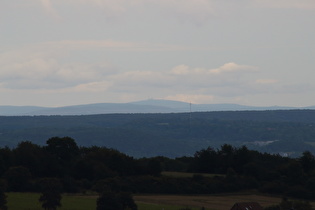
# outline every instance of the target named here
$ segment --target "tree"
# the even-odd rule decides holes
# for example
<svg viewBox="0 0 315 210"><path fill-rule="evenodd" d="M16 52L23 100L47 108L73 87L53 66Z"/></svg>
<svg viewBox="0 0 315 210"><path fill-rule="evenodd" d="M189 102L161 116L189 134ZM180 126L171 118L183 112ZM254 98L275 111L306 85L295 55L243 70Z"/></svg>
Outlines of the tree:
<svg viewBox="0 0 315 210"><path fill-rule="evenodd" d="M97 200L97 206L96 210L123 210L123 206L119 199L119 198L116 193L110 192L103 192Z"/></svg>
<svg viewBox="0 0 315 210"><path fill-rule="evenodd" d="M7 181L8 183L8 187L10 191L23 191L28 190L29 181L31 177L31 174L28 168L21 166L17 166L15 167L11 167L5 172L4 177Z"/></svg>
<svg viewBox="0 0 315 210"><path fill-rule="evenodd" d="M42 175L43 168L42 166L41 168L44 155L43 157L43 148L29 141L23 141L18 144L17 148L13 149L13 152L15 159L16 164L22 166L27 167L31 172L33 176L34 177L38 177Z"/></svg>
<svg viewBox="0 0 315 210"><path fill-rule="evenodd" d="M218 155L216 151L213 148L209 147L207 149L203 149L199 151L196 152L194 156L194 160L191 164L190 168L191 168L193 172L210 173L216 173L218 159Z"/></svg>
<svg viewBox="0 0 315 210"><path fill-rule="evenodd" d="M5 185L1 180L0 182L0 210L6 210L8 209L6 203L7 205L7 199L6 201L7 196L5 194Z"/></svg>
<svg viewBox="0 0 315 210"><path fill-rule="evenodd" d="M305 151L304 153L303 151L303 155L299 158L299 161L302 165L305 173L310 173L311 171L315 169L315 158L313 154L312 156L312 153L308 151Z"/></svg>
<svg viewBox="0 0 315 210"><path fill-rule="evenodd" d="M4 192L1 190L0 191L0 210L7 210L8 209L6 204L7 204L6 196Z"/></svg>
<svg viewBox="0 0 315 210"><path fill-rule="evenodd" d="M47 140L47 145L45 148L48 154L46 162L50 164L46 166L50 172L50 176L59 176L59 177L63 176L68 175L71 173L71 168L70 170L71 165L75 159L79 156L80 152L75 140L69 137L54 137Z"/></svg>
<svg viewBox="0 0 315 210"><path fill-rule="evenodd" d="M69 137L61 137L63 138L57 137L53 137L49 139L46 142L48 146L46 148L51 154L55 155L58 160L67 161L69 161L75 157L79 154L79 149L74 139L73 139Z"/></svg>
<svg viewBox="0 0 315 210"><path fill-rule="evenodd" d="M42 193L39 199L39 202L42 203L42 207L46 210L56 210L57 207L61 207L61 201L62 197L61 196L61 192L62 186L59 180L60 179L52 178L45 178L41 180L40 181L41 191Z"/></svg>
<svg viewBox="0 0 315 210"><path fill-rule="evenodd" d="M137 206L133 199L131 194L125 192L121 192L123 193L120 193L120 199L122 203L123 207L123 209L133 210L137 210Z"/></svg>

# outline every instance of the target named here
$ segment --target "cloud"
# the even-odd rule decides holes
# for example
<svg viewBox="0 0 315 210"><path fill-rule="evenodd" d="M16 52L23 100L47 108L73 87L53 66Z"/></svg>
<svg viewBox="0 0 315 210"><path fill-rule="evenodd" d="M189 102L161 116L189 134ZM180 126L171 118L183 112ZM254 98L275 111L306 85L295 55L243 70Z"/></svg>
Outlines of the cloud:
<svg viewBox="0 0 315 210"><path fill-rule="evenodd" d="M100 49L113 51L136 52L149 52L172 51L178 51L197 50L193 47L188 47L176 45L166 44L159 44L143 42L134 42L118 41L109 39L107 40L65 40L49 42L39 43L32 46L28 46L28 48L32 48L33 51L42 51L43 49L50 52L55 51L59 51L63 52L64 51L68 52L69 51L88 50L92 49L93 50L98 50Z"/></svg>
<svg viewBox="0 0 315 210"><path fill-rule="evenodd" d="M0 54L0 81L3 87L10 89L54 89L70 87L92 82L96 82L103 79L110 72L114 71L113 67L107 63L84 63L80 62L72 63L64 63L58 58L49 53L32 52L25 50L21 50L19 51L14 51Z"/></svg>
<svg viewBox="0 0 315 210"><path fill-rule="evenodd" d="M254 5L261 7L278 8L291 8L307 10L311 10L315 9L315 1L313 0L298 0L300 1L292 0L255 0L253 1Z"/></svg>
<svg viewBox="0 0 315 210"><path fill-rule="evenodd" d="M145 43L127 42L108 40L66 40L62 41L47 42L24 46L22 48L0 53L0 80L1 86L10 89L56 89L73 88L89 90L96 89L99 84L103 87L109 87L107 80L113 80L117 83L127 84L133 81L134 84L140 83L141 80L144 84L157 85L156 79L160 77L164 81L168 81L160 74L155 72L145 71L130 71L119 73L118 69L105 57L102 57L102 61L93 61L93 62L81 60L76 57L76 53L88 54L87 57L93 56L93 52L106 51L110 52L115 51L131 52L165 51L174 51L183 50L183 47ZM69 59L74 61L65 61Z"/></svg>
<svg viewBox="0 0 315 210"><path fill-rule="evenodd" d="M273 84L278 83L278 80L272 79L257 79L255 82L258 84Z"/></svg>
<svg viewBox="0 0 315 210"><path fill-rule="evenodd" d="M61 16L60 15L53 6L51 0L39 0L44 9L48 14L57 19L61 19Z"/></svg>
<svg viewBox="0 0 315 210"><path fill-rule="evenodd" d="M68 62L63 61L65 56L71 56L72 52L89 49L110 48L111 51L116 50L129 51L143 49L150 50L152 46L135 43L111 41L86 41L66 41L45 43L41 43L35 46L0 54L0 75L2 87L10 89L63 89L69 91L102 91L106 90L122 92L126 91L130 92L134 91L136 92L143 88L143 92L150 90L159 92L165 92L170 91L176 93L176 91L185 91L192 89L200 91L202 89L210 89L215 87L240 85L248 83L246 75L250 73L257 72L257 67L229 62L217 68L193 68L183 64L167 70L154 71L148 70L119 70L112 64L106 61L102 62L98 61L91 63L82 61Z"/></svg>
<svg viewBox="0 0 315 210"><path fill-rule="evenodd" d="M177 51L186 50L182 47L169 45L134 42L128 42L109 40L64 40L59 41L39 43L31 45L27 45L21 48L0 53L0 80L3 86L14 88L61 88L78 85L85 82L89 83L95 80L101 80L110 74L116 73L117 69L106 57L102 57L103 61L93 62L93 63L78 59L74 56L80 51L83 55L88 53L87 57L93 56L93 52L99 51L108 52L118 51L129 52L172 51ZM148 74L152 75L155 72L141 71L135 72L126 72L121 75L115 75L116 78L124 78L128 79L136 77L140 79L142 75L148 77ZM77 61L69 62L64 62L69 58Z"/></svg>
<svg viewBox="0 0 315 210"><path fill-rule="evenodd" d="M208 75L229 73L238 72L253 72L257 71L257 67L245 65L240 65L233 62L231 62L223 65L218 68L213 69L197 68L189 68L189 66L185 65L181 65L174 67L171 71L173 74L178 75L189 75L187 74L193 75L191 74L198 75Z"/></svg>
<svg viewBox="0 0 315 210"><path fill-rule="evenodd" d="M76 92L80 93L89 92L87 93L96 92L103 92L108 90L112 84L112 82L108 81L98 81L96 82L92 82L76 85L76 86L64 89L62 89L62 92Z"/></svg>
<svg viewBox="0 0 315 210"><path fill-rule="evenodd" d="M260 79L259 67L233 62L226 62L219 66L195 67L183 64L168 68L156 70L144 69L135 70L126 68L121 70L104 55L101 59L90 60L78 59L76 55L87 52L90 58L95 49L98 53L103 50L110 52L116 51L139 52L155 51L157 48L162 51L175 50L184 50L179 46L170 46L147 43L127 42L108 40L64 40L64 41L40 43L30 46L0 54L0 87L9 91L45 91L49 94L89 94L93 95L100 94L106 94L114 98L120 96L125 99L136 100L141 96L186 101L190 101L194 103L202 103L211 102L219 98L234 98L266 92L274 91L279 85L275 79Z"/></svg>
<svg viewBox="0 0 315 210"><path fill-rule="evenodd" d="M251 73L257 73L257 67L246 65L239 65L235 63L226 63L220 67L212 69L200 68L192 68L187 65L179 65L168 70L160 71L130 71L109 76L113 84L108 90L121 93L124 92L136 93L140 95L152 95L156 98L161 98L185 101L201 102L210 101L215 96L221 95L228 96L235 96L244 94L247 90L246 89L252 86L253 80ZM194 94L197 97L193 97Z"/></svg>
<svg viewBox="0 0 315 210"><path fill-rule="evenodd" d="M35 0L40 3L46 12L54 17L60 18L62 12L57 9L63 8L67 8L68 11L72 10L77 11L81 11L83 7L85 11L89 11L90 8L94 11L102 11L102 15L109 18L118 18L125 15L129 13L144 13L150 10L153 15L156 11L165 15L169 18L177 19L181 21L190 22L201 23L213 16L216 12L216 7L217 1L209 0L159 0L160 1L151 0L81 0Z"/></svg>
<svg viewBox="0 0 315 210"><path fill-rule="evenodd" d="M206 0L184 0L180 1L176 0L162 0L160 1L151 1L163 10L167 11L169 16L172 16L180 20L184 20L184 21L188 22L192 21L196 23L202 23L206 21L208 19L212 17L217 13L216 10L216 1Z"/></svg>
<svg viewBox="0 0 315 210"><path fill-rule="evenodd" d="M151 11L150 15L158 14L161 19L161 13L163 18L180 20L178 22L191 22L199 25L204 23L209 19L227 15L231 12L236 11L241 8L252 9L256 7L279 8L293 8L309 10L315 9L315 4L314 0L302 0L298 1L294 0L241 0L236 3L230 0L226 1L208 0L158 0L160 1L152 0L72 0L38 0L46 12L55 18L61 18L61 12L58 13L58 9L63 8L67 8L68 14L70 10L82 11L83 8L86 11L102 11L101 15L113 19L124 16L126 18L131 14L137 13L146 14L146 12Z"/></svg>
<svg viewBox="0 0 315 210"><path fill-rule="evenodd" d="M239 65L235 63L227 63L218 68L213 69L199 68L192 68L186 65L179 65L169 70L159 71L129 71L111 75L109 78L113 83L113 88L135 90L141 88L146 91L150 89L174 92L179 91L188 91L192 89L209 89L220 86L238 85L248 83L246 75L250 72L256 72L256 67L245 65Z"/></svg>

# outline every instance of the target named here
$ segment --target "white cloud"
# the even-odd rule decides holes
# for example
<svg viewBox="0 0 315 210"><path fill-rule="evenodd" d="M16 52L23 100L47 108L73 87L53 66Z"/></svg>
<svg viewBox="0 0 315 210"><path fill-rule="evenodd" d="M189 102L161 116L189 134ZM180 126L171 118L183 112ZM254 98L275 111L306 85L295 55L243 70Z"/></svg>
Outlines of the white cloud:
<svg viewBox="0 0 315 210"><path fill-rule="evenodd" d="M60 15L58 13L53 6L51 0L39 0L41 3L44 9L48 14L57 19L61 19Z"/></svg>
<svg viewBox="0 0 315 210"><path fill-rule="evenodd" d="M36 52L25 50L24 49L0 54L0 81L3 87L11 89L52 89L70 87L78 85L102 80L110 72L114 70L110 64L106 63L99 63L91 64L82 62L70 63L63 63L58 56L54 56L56 52L51 53L45 52Z"/></svg>
<svg viewBox="0 0 315 210"><path fill-rule="evenodd" d="M89 92L102 92L107 91L112 84L112 82L108 81L100 81L96 82L91 82L77 85L77 86L72 87L60 90L63 92L76 92L80 93Z"/></svg>
<svg viewBox="0 0 315 210"><path fill-rule="evenodd" d="M103 11L102 15L112 18L119 17L125 15L129 12L134 13L157 10L159 14L162 13L164 17L180 20L182 22L193 22L198 24L202 24L209 19L214 17L228 14L231 11L236 10L242 7L250 8L255 7L288 8L307 9L305 10L315 9L315 5L314 0L246 0L235 2L230 0L228 1L206 0L160 0L158 1L152 0L77 0L38 0L46 12L56 18L60 18L61 15L57 12L59 8L66 8L79 11L83 9L92 8L94 10Z"/></svg>
<svg viewBox="0 0 315 210"><path fill-rule="evenodd" d="M145 43L128 42L124 42L109 40L66 40L60 41L40 43L25 46L21 48L5 52L0 54L0 81L2 86L11 89L58 89L71 88L75 87L79 89L91 90L98 85L106 83L106 88L109 87L107 80L114 80L117 84L121 83L122 85L130 83L137 84L141 82L148 85L160 85L163 80L165 85L168 80L160 73L149 71L128 71L120 74L112 64L103 57L101 61L97 61L91 62L81 61L77 58L72 58L77 61L65 61L73 56L80 51L89 57L94 53L92 52L101 50L110 52L115 51L136 51L175 51L184 49L180 47Z"/></svg>
<svg viewBox="0 0 315 210"><path fill-rule="evenodd" d="M245 65L240 65L233 63L228 63L218 68L213 69L199 68L192 68L186 65L179 65L169 70L159 71L130 71L113 75L108 78L114 83L110 86L110 91L122 93L125 92L136 93L140 95L150 95L151 92L155 98L160 98L185 101L190 101L196 103L210 102L214 96L223 95L226 97L242 95L246 94L247 89L252 87L252 76L250 76L249 72L257 72L256 67Z"/></svg>
<svg viewBox="0 0 315 210"><path fill-rule="evenodd" d="M81 11L82 8L87 9L89 8L95 11L103 11L102 15L106 17L112 18L116 18L124 15L130 12L145 12L149 10L153 11L157 9L160 13L167 14L167 17L175 18L186 21L191 21L199 23L203 22L214 15L216 12L215 4L216 5L218 1L208 0L159 0L160 1L151 0L83 0L35 0L40 3L46 12L54 17L60 18L61 14L59 13L58 9L63 8L67 8L71 10Z"/></svg>
<svg viewBox="0 0 315 210"><path fill-rule="evenodd" d="M197 68L190 68L189 66L185 65L181 65L174 67L171 71L173 74L178 75L186 75L190 74L190 75L194 74L195 75L199 75L220 74L226 73L241 72L253 72L257 71L257 67L245 65L240 65L233 62L231 62L223 65L218 68L213 69Z"/></svg>
<svg viewBox="0 0 315 210"><path fill-rule="evenodd" d="M135 52L148 52L171 51L176 51L195 50L195 48L176 45L157 44L153 43L141 42L135 42L117 41L108 39L110 40L66 40L49 42L39 43L32 46L28 46L28 48L32 48L32 50L43 51L44 48L46 51L50 51L50 53L54 51L62 52L64 53L69 51L86 50L90 49L95 50L101 49L106 50L114 51Z"/></svg>
<svg viewBox="0 0 315 210"><path fill-rule="evenodd" d="M175 67L171 70L172 75L173 74L178 75L186 75L192 72L191 71L191 70L189 66L185 65L179 65Z"/></svg>
<svg viewBox="0 0 315 210"><path fill-rule="evenodd" d="M229 62L231 63L227 63L220 67L216 69L213 69L209 70L209 73L218 74L232 72L248 72L252 72L257 70L257 67L245 65L240 65L233 62Z"/></svg>
<svg viewBox="0 0 315 210"><path fill-rule="evenodd" d="M160 45L128 42L123 42L108 40L76 40L78 41L64 40L66 41L40 43L33 46L28 46L24 48L5 53L0 54L0 82L2 88L14 90L45 90L52 93L76 93L104 93L122 95L126 98L136 98L136 95L150 96L168 99L190 101L194 103L200 103L209 102L220 95L227 97L234 97L246 94L249 90L253 90L253 80L263 85L271 81L267 80L259 80L251 73L258 73L258 68L254 66L239 64L232 62L228 62L216 68L209 68L191 67L184 64L176 66L173 68L155 71L149 69L145 70L117 69L109 62L102 62L98 61L92 62L76 61L74 62L64 61L64 57L71 57L71 54L80 51L84 52L87 50L90 54L94 50L107 49L111 52L116 51L154 51ZM161 50L181 50L184 48L169 46L171 47L161 45Z"/></svg>
<svg viewBox="0 0 315 210"><path fill-rule="evenodd" d="M233 63L228 63L216 69L196 68L192 68L186 65L179 65L169 70L159 71L129 71L116 74L109 76L110 81L113 81L113 85L111 88L134 90L142 89L147 92L150 89L168 91L172 92L183 91L194 89L198 91L215 87L228 86L243 85L250 82L246 76L250 72L256 72L256 67L245 65L240 65Z"/></svg>
<svg viewBox="0 0 315 210"><path fill-rule="evenodd" d="M182 1L174 0L162 0L160 1L150 1L153 2L158 6L160 6L162 9L167 11L170 16L172 16L176 17L181 20L189 21L193 21L197 23L202 23L216 14L216 4L215 6L216 1L206 0L180 0Z"/></svg>
<svg viewBox="0 0 315 210"><path fill-rule="evenodd" d="M262 7L281 8L293 8L300 9L311 10L315 9L315 1L313 0L298 0L300 1L294 0L253 0L253 3L258 6Z"/></svg>
<svg viewBox="0 0 315 210"><path fill-rule="evenodd" d="M278 83L278 80L272 79L257 79L255 82L258 84L273 84Z"/></svg>

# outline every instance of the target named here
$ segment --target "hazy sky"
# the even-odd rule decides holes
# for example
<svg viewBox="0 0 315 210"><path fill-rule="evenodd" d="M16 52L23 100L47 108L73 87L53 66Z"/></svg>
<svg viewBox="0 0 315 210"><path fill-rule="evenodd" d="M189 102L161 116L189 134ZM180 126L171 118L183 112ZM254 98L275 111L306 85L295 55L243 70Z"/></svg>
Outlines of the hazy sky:
<svg viewBox="0 0 315 210"><path fill-rule="evenodd" d="M0 0L0 105L23 105L56 106L110 102L128 102L152 98L177 100L195 103L233 103L262 106L271 105L304 106L315 105L315 0L309 0L86 0Z"/></svg>

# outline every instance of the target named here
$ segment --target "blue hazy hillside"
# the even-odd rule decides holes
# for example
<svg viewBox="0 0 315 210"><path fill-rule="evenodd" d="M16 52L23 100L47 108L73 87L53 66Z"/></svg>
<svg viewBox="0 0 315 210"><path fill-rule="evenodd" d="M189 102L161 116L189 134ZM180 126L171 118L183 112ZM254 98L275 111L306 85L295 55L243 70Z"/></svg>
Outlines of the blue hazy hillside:
<svg viewBox="0 0 315 210"><path fill-rule="evenodd" d="M102 146L116 149L122 152L135 157L165 156L167 157L192 156L194 152L207 147L219 148L222 144L230 144L234 146L240 146L245 145L252 149L265 152L296 156L307 150L315 153L315 110L269 110L267 111L229 111L166 113L132 113L80 115L20 116L0 116L0 147L8 146L13 147L23 141L30 141L37 144L44 145L49 138L56 136L62 137L69 136L75 139L80 146Z"/></svg>
<svg viewBox="0 0 315 210"><path fill-rule="evenodd" d="M279 107L281 106L263 107L247 106L235 104L192 104L184 102L175 101L167 100L159 100L152 99L148 100L126 103L103 103L80 105L68 106L52 108L48 107L26 106L0 106L0 116L24 116L47 115L84 115L99 114L122 113L176 113L191 112L223 111L232 111L255 110L280 110L303 109L314 109L315 107Z"/></svg>

